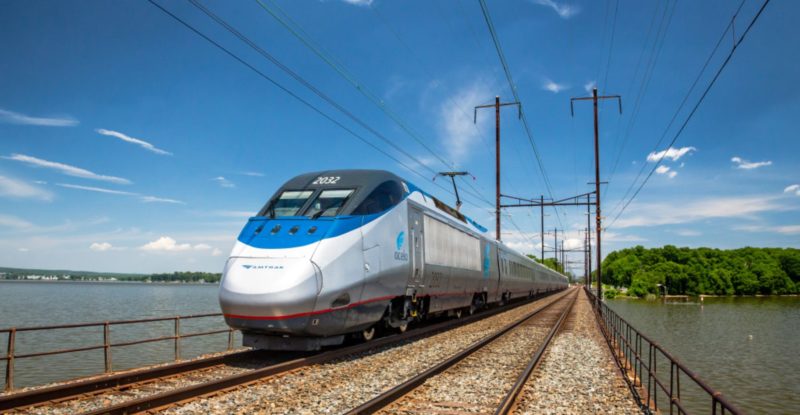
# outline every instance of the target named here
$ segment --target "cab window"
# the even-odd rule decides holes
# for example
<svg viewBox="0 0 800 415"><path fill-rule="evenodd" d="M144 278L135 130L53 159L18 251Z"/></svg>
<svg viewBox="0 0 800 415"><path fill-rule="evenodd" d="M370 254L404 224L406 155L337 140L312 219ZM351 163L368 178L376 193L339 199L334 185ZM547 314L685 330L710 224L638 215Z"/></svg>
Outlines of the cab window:
<svg viewBox="0 0 800 415"><path fill-rule="evenodd" d="M357 215L365 215L379 213L384 211L398 204L403 199L404 190L399 182L391 180L383 183L378 186L364 199L360 205L353 210L352 214Z"/></svg>
<svg viewBox="0 0 800 415"><path fill-rule="evenodd" d="M305 212L305 216L316 218L322 216L329 217L338 215L342 208L353 193L355 189L343 189L339 190L322 190Z"/></svg>
<svg viewBox="0 0 800 415"><path fill-rule="evenodd" d="M268 209L264 213L271 216L297 216L299 211L305 204L314 191L310 190L286 190L279 195Z"/></svg>

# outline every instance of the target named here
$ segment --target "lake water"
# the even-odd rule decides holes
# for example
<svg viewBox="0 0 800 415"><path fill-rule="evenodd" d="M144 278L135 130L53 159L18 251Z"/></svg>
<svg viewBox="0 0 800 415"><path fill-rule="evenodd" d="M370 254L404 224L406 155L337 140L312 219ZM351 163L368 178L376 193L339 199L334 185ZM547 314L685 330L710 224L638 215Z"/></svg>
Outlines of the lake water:
<svg viewBox="0 0 800 415"><path fill-rule="evenodd" d="M712 387L722 392L732 403L748 413L800 413L800 317L800 297L744 297L740 298L707 298L701 303L696 299L672 302L621 299L608 301L609 306L645 335L661 345L695 372ZM683 379L683 386L688 385L689 379Z"/></svg>
<svg viewBox="0 0 800 415"><path fill-rule="evenodd" d="M197 314L218 313L217 285L68 282L46 282L0 281L0 328L110 321ZM59 355L18 359L15 363L15 387L21 387L100 373L104 371L104 357L102 349ZM103 345L103 327L90 327L17 333L15 355L60 349ZM118 370L171 361L174 357L174 342L170 340L111 349L113 369ZM112 326L110 336L112 343L118 343L174 335L174 321ZM227 334L210 335L181 339L181 357L185 359L205 353L226 350L228 341ZM200 319L182 320L180 329L183 334L227 328L221 316ZM8 335L0 332L0 356L5 355ZM233 347L241 345L241 337L237 333ZM0 374L5 375L4 361L0 361Z"/></svg>

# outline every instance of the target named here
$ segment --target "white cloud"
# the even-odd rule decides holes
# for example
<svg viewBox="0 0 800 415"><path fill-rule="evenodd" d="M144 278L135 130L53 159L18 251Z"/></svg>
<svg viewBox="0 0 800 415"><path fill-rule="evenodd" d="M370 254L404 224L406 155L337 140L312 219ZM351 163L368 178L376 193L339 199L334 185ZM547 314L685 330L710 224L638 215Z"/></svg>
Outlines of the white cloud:
<svg viewBox="0 0 800 415"><path fill-rule="evenodd" d="M746 160L739 157L732 157L730 161L736 164L736 168L741 169L748 170L755 169L760 167L769 166L772 164L772 161L750 162Z"/></svg>
<svg viewBox="0 0 800 415"><path fill-rule="evenodd" d="M214 248L211 254L213 256L218 256L222 255L222 251L218 248Z"/></svg>
<svg viewBox="0 0 800 415"><path fill-rule="evenodd" d="M672 171L670 167L664 165L660 165L656 168L655 172L658 174L664 174L671 179L678 175L676 171Z"/></svg>
<svg viewBox="0 0 800 415"><path fill-rule="evenodd" d="M109 189L90 186L88 186L69 184L57 183L56 185L61 187L79 190L89 191L101 193L120 195L133 196L138 196L138 194L136 193Z"/></svg>
<svg viewBox="0 0 800 415"><path fill-rule="evenodd" d="M636 205L628 215L623 216L614 224L614 228L645 227L688 223L706 219L723 218L755 218L758 213L790 210L791 208L778 203L779 198L768 196L744 196L742 197L715 197L690 201L683 203L670 202L661 204L655 203L648 204L644 203Z"/></svg>
<svg viewBox="0 0 800 415"><path fill-rule="evenodd" d="M31 223L17 217L10 215L0 214L0 227L12 228L18 230L32 228L33 226Z"/></svg>
<svg viewBox="0 0 800 415"><path fill-rule="evenodd" d="M699 236L702 234L699 231L690 229L680 229L675 231L675 233L681 236L691 237L695 236Z"/></svg>
<svg viewBox="0 0 800 415"><path fill-rule="evenodd" d="M71 127L80 124L77 120L70 118L57 118L35 117L11 111L0 109L0 122L15 124L58 127Z"/></svg>
<svg viewBox="0 0 800 415"><path fill-rule="evenodd" d="M194 246L189 243L183 243L179 244L175 239L167 236L161 236L156 240L148 243L138 248L145 251L165 251L169 252L192 251L190 250L201 251L209 250L212 248L208 245L203 243L194 245Z"/></svg>
<svg viewBox="0 0 800 415"><path fill-rule="evenodd" d="M788 186L784 189L783 193L793 193L798 196L800 196L800 184L795 184Z"/></svg>
<svg viewBox="0 0 800 415"><path fill-rule="evenodd" d="M245 176L258 177L263 177L265 176L263 173L250 171L245 171L247 172L241 172L240 174Z"/></svg>
<svg viewBox="0 0 800 415"><path fill-rule="evenodd" d="M182 201L173 199L157 197L153 196L141 196L140 199L142 202L149 203L160 203L181 204L186 204Z"/></svg>
<svg viewBox="0 0 800 415"><path fill-rule="evenodd" d="M0 196L19 199L26 198L36 199L46 201L52 200L52 193L37 186L34 186L25 182L8 177L0 176Z"/></svg>
<svg viewBox="0 0 800 415"><path fill-rule="evenodd" d="M17 251L24 253L31 251L28 248L22 247L17 249L19 250Z"/></svg>
<svg viewBox="0 0 800 415"><path fill-rule="evenodd" d="M173 155L169 152L156 147L152 144L146 141L137 138L131 137L120 132L104 129L95 129L96 132L102 135L114 137L126 142L132 143L138 145L147 150L157 154L164 155Z"/></svg>
<svg viewBox="0 0 800 415"><path fill-rule="evenodd" d="M14 154L4 158L25 163L32 166L52 169L66 175L94 180L104 181L119 184L131 184L132 182L127 179L113 176L100 175L85 169L57 162L49 161L26 155L18 154Z"/></svg>
<svg viewBox="0 0 800 415"><path fill-rule="evenodd" d="M101 252L111 250L113 247L110 243L106 242L99 243L95 242L90 245L89 249L93 251L96 251Z"/></svg>
<svg viewBox="0 0 800 415"><path fill-rule="evenodd" d="M235 184L224 177L223 176L219 176L212 179L212 180L217 182L221 187L226 188L234 188Z"/></svg>
<svg viewBox="0 0 800 415"><path fill-rule="evenodd" d="M568 19L573 16L579 13L581 9L577 6L564 3L560 3L553 0L533 0L533 3L551 8L554 11L563 19Z"/></svg>
<svg viewBox="0 0 800 415"><path fill-rule="evenodd" d="M591 93L594 88L596 88L597 85L596 81L590 81L585 84L584 83L584 88L587 93Z"/></svg>
<svg viewBox="0 0 800 415"><path fill-rule="evenodd" d="M542 84L542 89L555 93L559 93L559 92L568 88L569 88L569 85L565 84L560 84L553 81L549 79L545 79Z"/></svg>
<svg viewBox="0 0 800 415"><path fill-rule="evenodd" d="M671 147L666 150L661 151L657 152L651 152L647 157L647 161L652 162L657 162L662 159L671 159L672 161L676 161L685 155L697 150L695 147L683 147L678 149Z"/></svg>
<svg viewBox="0 0 800 415"><path fill-rule="evenodd" d="M341 0L348 4L359 6L368 7L373 3L373 0Z"/></svg>
<svg viewBox="0 0 800 415"><path fill-rule="evenodd" d="M494 119L493 114L478 114L477 121L477 129L474 124L472 107L475 103L484 102L493 95L487 84L480 81L476 81L460 90L451 97L442 102L439 112L439 128L441 132L443 145L448 154L449 161L459 165L467 159L473 147L480 139L480 129ZM463 104L464 108L458 107L452 103Z"/></svg>
<svg viewBox="0 0 800 415"><path fill-rule="evenodd" d="M732 229L736 230L750 232L765 232L769 233L792 234L800 234L800 225L788 225L774 226L752 225L743 225L741 226L736 226Z"/></svg>
<svg viewBox="0 0 800 415"><path fill-rule="evenodd" d="M58 183L55 185L62 187L71 189L88 191L100 193L128 196L137 197L144 203L160 203L183 204L185 203L178 200L146 195L142 195L138 193L110 189L97 187L69 184Z"/></svg>

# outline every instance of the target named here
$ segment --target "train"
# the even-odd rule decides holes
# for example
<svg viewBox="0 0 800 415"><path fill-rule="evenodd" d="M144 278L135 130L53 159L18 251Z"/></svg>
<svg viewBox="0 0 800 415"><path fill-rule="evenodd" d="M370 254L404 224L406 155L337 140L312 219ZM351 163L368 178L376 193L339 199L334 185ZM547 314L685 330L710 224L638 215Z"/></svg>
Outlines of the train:
<svg viewBox="0 0 800 415"><path fill-rule="evenodd" d="M270 350L313 350L341 344L350 336L369 341L380 330L405 331L410 324L434 316L471 314L484 307L567 288L569 284L565 276L518 253L486 234L486 229L457 210L391 172L380 170L332 170L298 175L281 186L254 217L250 217L238 237L224 268L219 290L219 302L227 325L242 332L244 346Z"/></svg>

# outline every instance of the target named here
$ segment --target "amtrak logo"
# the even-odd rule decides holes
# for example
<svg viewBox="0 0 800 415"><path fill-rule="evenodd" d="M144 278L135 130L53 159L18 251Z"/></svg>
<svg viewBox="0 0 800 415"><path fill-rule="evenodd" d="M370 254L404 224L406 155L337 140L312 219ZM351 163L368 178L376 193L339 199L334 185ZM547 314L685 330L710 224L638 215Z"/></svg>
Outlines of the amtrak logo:
<svg viewBox="0 0 800 415"><path fill-rule="evenodd" d="M285 268L281 265L258 265L242 264L242 267L248 270L254 270L271 269L269 270L277 269L281 269Z"/></svg>
<svg viewBox="0 0 800 415"><path fill-rule="evenodd" d="M394 253L394 259L401 261L408 261L408 254L403 251L405 234L404 231L398 233L396 240L396 250Z"/></svg>

